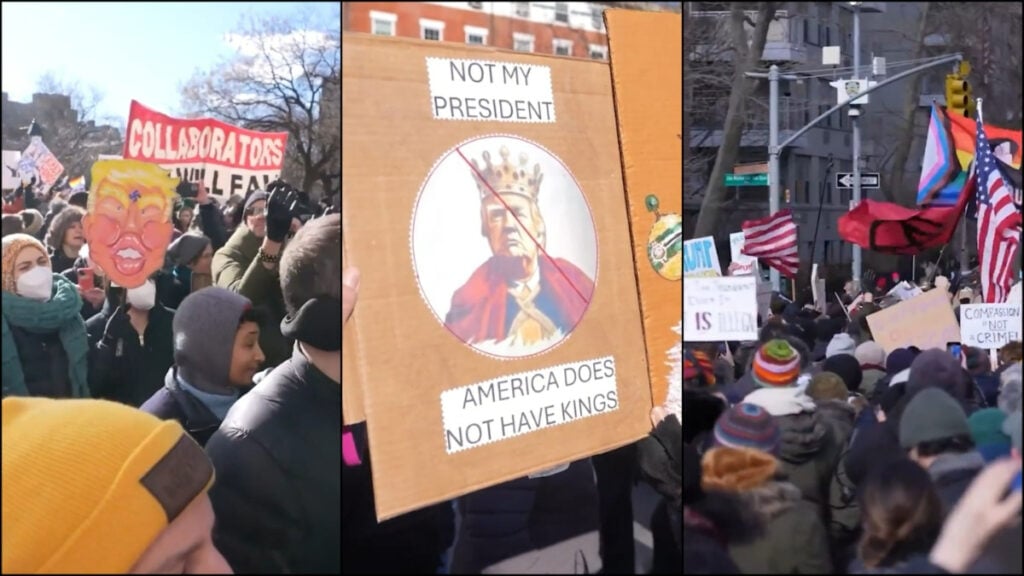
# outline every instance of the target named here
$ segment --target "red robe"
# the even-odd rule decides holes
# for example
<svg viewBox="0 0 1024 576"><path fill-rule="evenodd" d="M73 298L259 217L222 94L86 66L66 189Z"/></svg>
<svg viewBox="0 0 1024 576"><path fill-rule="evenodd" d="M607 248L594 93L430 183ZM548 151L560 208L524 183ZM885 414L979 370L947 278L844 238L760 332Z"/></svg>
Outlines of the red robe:
<svg viewBox="0 0 1024 576"><path fill-rule="evenodd" d="M508 291L508 284L498 270L494 256L474 271L466 283L453 293L451 307L445 319L445 326L466 343L473 343L493 340L500 341L507 337L506 330L518 310ZM546 258L542 257L538 259L540 272L540 292L537 298L546 302L545 311L553 322L564 334L568 334L576 325L585 311L593 293L593 281L580 269L566 260L554 257L554 265Z"/></svg>

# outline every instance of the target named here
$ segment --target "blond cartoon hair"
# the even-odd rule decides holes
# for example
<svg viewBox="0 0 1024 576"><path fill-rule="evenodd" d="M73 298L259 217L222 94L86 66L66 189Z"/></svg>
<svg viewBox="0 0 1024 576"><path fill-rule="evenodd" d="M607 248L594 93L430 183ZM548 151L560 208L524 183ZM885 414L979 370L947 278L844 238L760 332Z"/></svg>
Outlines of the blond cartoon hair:
<svg viewBox="0 0 1024 576"><path fill-rule="evenodd" d="M126 205L130 203L130 194L135 191L155 193L163 196L165 218L171 220L174 202L177 197L176 188L180 180L171 176L168 171L155 164L129 159L120 160L100 160L93 164L91 173L92 177L87 206L88 212L92 213L99 198L99 191L103 189L103 196L116 196Z"/></svg>

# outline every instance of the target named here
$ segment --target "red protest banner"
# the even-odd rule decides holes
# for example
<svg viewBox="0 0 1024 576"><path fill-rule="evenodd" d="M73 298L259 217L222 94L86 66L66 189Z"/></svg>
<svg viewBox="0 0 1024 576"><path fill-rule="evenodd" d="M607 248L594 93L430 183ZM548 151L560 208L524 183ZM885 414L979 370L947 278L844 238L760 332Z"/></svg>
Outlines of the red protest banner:
<svg viewBox="0 0 1024 576"><path fill-rule="evenodd" d="M222 196L243 195L251 189L262 188L280 176L288 135L284 132L269 133L242 129L211 118L180 119L155 111L133 100L131 104L123 157L157 164L171 171L175 177L192 182L203 180L212 194Z"/></svg>

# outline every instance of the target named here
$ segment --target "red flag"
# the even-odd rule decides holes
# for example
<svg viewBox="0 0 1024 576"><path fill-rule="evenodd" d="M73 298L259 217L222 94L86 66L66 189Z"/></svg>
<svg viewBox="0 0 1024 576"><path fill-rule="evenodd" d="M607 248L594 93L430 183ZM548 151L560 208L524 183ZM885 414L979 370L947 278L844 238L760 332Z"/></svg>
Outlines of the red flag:
<svg viewBox="0 0 1024 576"><path fill-rule="evenodd" d="M954 206L938 206L919 209L911 209L892 203L864 200L852 210L838 219L838 234L845 240L866 249L889 254L916 255L927 249L939 247L949 243L967 203L974 195L975 179L972 174L966 179L964 191L960 195L958 204Z"/></svg>
<svg viewBox="0 0 1024 576"><path fill-rule="evenodd" d="M799 264L797 237L797 227L793 220L791 211L787 209L778 212L774 215L762 219L745 221L741 226L744 236L743 254L763 259L771 267L776 269L786 277L795 278L798 270Z"/></svg>

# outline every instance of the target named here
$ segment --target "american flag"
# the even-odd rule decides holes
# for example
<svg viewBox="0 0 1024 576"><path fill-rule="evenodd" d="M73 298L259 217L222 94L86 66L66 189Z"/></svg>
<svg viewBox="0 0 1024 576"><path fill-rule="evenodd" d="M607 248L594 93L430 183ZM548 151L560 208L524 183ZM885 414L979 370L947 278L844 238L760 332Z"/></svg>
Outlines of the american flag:
<svg viewBox="0 0 1024 576"><path fill-rule="evenodd" d="M989 144L981 120L977 118L976 167L977 186L979 275L985 303L1004 303L1012 283L1013 258L1019 246L1022 217L1017 211L1010 191Z"/></svg>
<svg viewBox="0 0 1024 576"><path fill-rule="evenodd" d="M743 254L762 259L771 267L777 270L786 277L795 278L799 267L799 263L797 239L797 228L790 209L780 211L773 215L762 219L745 221L742 225L744 240Z"/></svg>

